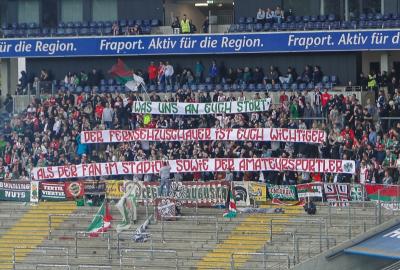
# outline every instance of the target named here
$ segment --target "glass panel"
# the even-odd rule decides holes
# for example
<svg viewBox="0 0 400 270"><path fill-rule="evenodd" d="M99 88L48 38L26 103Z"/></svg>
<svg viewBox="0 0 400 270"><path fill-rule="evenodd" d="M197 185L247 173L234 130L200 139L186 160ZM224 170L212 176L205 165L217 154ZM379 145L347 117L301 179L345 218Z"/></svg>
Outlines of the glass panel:
<svg viewBox="0 0 400 270"><path fill-rule="evenodd" d="M303 1L295 0L284 0L283 3L283 8L286 13L289 9L292 9L293 13L296 15L302 16L307 15L318 15L319 11L318 6L315 5L315 1L313 0L301 0Z"/></svg>
<svg viewBox="0 0 400 270"><path fill-rule="evenodd" d="M117 0L93 0L92 3L92 20L95 21L112 21L117 20Z"/></svg>
<svg viewBox="0 0 400 270"><path fill-rule="evenodd" d="M21 23L30 23L34 22L39 24L39 1L37 0L19 0L18 3L18 22Z"/></svg>
<svg viewBox="0 0 400 270"><path fill-rule="evenodd" d="M83 19L83 4L82 0L62 0L61 5L61 20L64 22L73 22L82 21Z"/></svg>
<svg viewBox="0 0 400 270"><path fill-rule="evenodd" d="M326 15L333 14L338 18L343 18L344 16L344 1L342 0L325 0L324 8L324 12Z"/></svg>
<svg viewBox="0 0 400 270"><path fill-rule="evenodd" d="M381 1L379 0L363 0L363 11L366 13L380 13L381 11Z"/></svg>

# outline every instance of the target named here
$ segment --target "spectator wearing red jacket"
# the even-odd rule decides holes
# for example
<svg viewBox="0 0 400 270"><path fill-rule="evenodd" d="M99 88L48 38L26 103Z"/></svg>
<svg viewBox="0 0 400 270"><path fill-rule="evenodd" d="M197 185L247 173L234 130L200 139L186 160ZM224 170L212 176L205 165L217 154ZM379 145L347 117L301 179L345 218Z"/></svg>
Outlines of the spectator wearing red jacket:
<svg viewBox="0 0 400 270"><path fill-rule="evenodd" d="M345 129L342 130L341 135L344 138L342 139L346 139L347 135L348 135L350 139L354 142L355 135L353 130L347 125L345 128Z"/></svg>
<svg viewBox="0 0 400 270"><path fill-rule="evenodd" d="M324 118L325 117L327 116L328 106L327 106L331 98L331 96L328 92L328 89L325 89L324 93L321 96L321 102L323 114Z"/></svg>
<svg viewBox="0 0 400 270"><path fill-rule="evenodd" d="M152 85L156 84L157 76L158 74L158 70L156 66L155 66L153 61L151 61L149 66L148 67L147 71L148 73L149 83Z"/></svg>

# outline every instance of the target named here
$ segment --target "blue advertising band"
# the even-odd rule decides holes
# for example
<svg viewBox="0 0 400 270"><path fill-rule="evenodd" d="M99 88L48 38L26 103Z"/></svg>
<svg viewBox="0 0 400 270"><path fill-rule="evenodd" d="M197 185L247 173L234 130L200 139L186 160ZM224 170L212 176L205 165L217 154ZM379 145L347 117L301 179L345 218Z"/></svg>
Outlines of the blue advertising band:
<svg viewBox="0 0 400 270"><path fill-rule="evenodd" d="M225 54L248 53L277 53L292 52L357 51L380 50L400 50L400 31L386 30L367 30L365 31L323 31L301 32L259 33L197 35L178 35L144 36L90 37L23 39L0 39L0 58L23 57L66 57L89 56L156 55L179 54Z"/></svg>

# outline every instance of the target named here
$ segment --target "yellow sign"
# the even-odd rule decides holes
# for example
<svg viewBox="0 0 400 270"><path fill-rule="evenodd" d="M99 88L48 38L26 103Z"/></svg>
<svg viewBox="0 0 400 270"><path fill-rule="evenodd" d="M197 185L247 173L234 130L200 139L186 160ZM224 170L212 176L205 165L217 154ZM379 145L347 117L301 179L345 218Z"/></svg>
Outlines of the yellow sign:
<svg viewBox="0 0 400 270"><path fill-rule="evenodd" d="M107 180L106 183L106 194L107 198L114 199L118 199L122 197L124 193L124 181L122 180Z"/></svg>
<svg viewBox="0 0 400 270"><path fill-rule="evenodd" d="M150 123L151 121L151 115L149 114L145 114L147 115L144 115L143 121L144 125L146 125Z"/></svg>
<svg viewBox="0 0 400 270"><path fill-rule="evenodd" d="M249 195L257 202L266 202L267 196L267 191L266 184L253 182L249 182Z"/></svg>

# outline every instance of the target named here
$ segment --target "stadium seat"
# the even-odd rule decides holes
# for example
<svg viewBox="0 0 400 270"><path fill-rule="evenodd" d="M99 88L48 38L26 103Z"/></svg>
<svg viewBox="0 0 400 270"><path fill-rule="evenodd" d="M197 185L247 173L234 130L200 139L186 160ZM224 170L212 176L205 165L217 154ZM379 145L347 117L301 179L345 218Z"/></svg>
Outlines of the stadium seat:
<svg viewBox="0 0 400 270"><path fill-rule="evenodd" d="M151 26L150 20L148 19L144 19L142 22L143 26Z"/></svg>
<svg viewBox="0 0 400 270"><path fill-rule="evenodd" d="M65 35L68 36L75 36L76 34L75 29L71 28L66 28L65 31Z"/></svg>
<svg viewBox="0 0 400 270"><path fill-rule="evenodd" d="M80 22L74 22L73 26L74 24L74 28L79 29L82 27L82 23Z"/></svg>
<svg viewBox="0 0 400 270"><path fill-rule="evenodd" d="M81 24L81 27L85 27L88 28L89 27L89 23L87 21L83 21Z"/></svg>
<svg viewBox="0 0 400 270"><path fill-rule="evenodd" d="M244 24L246 20L246 18L242 17L240 17L238 23L240 24Z"/></svg>
<svg viewBox="0 0 400 270"><path fill-rule="evenodd" d="M127 20L123 19L122 18L119 22L119 26L122 27L126 27L127 25Z"/></svg>
<svg viewBox="0 0 400 270"><path fill-rule="evenodd" d="M59 22L58 24L58 28L65 28L65 23L63 22Z"/></svg>
<svg viewBox="0 0 400 270"><path fill-rule="evenodd" d="M149 26L144 26L146 27L142 27L142 33L145 34L151 34L151 27Z"/></svg>
<svg viewBox="0 0 400 270"><path fill-rule="evenodd" d="M281 25L280 29L282 30L280 31L287 31L288 29L288 24L286 22L282 22Z"/></svg>
<svg viewBox="0 0 400 270"><path fill-rule="evenodd" d="M172 85L167 85L166 88L166 92L172 92L173 90L173 89Z"/></svg>
<svg viewBox="0 0 400 270"><path fill-rule="evenodd" d="M152 19L151 21L151 25L149 26L154 27L158 27L160 24L158 19Z"/></svg>
<svg viewBox="0 0 400 270"><path fill-rule="evenodd" d="M249 24L253 24L254 20L254 18L252 17L247 17L246 20L246 22L244 23Z"/></svg>
<svg viewBox="0 0 400 270"><path fill-rule="evenodd" d="M37 29L38 27L37 23L36 23L32 22L34 23L29 23L28 26L29 29Z"/></svg>
<svg viewBox="0 0 400 270"><path fill-rule="evenodd" d="M306 88L309 89L314 89L314 83L310 82L308 83Z"/></svg>
<svg viewBox="0 0 400 270"><path fill-rule="evenodd" d="M330 78L328 77L330 76L324 75L322 79L322 82L325 83L329 82Z"/></svg>
<svg viewBox="0 0 400 270"><path fill-rule="evenodd" d="M317 15L313 15L310 17L310 21L313 22L317 22L318 20L318 16Z"/></svg>
<svg viewBox="0 0 400 270"><path fill-rule="evenodd" d="M253 32L254 26L254 24L247 24L246 27L246 32Z"/></svg>
<svg viewBox="0 0 400 270"><path fill-rule="evenodd" d="M290 90L297 91L298 90L298 86L297 83L292 83L290 88L292 89Z"/></svg>
<svg viewBox="0 0 400 270"><path fill-rule="evenodd" d="M302 22L298 23L296 26L297 30L301 31L305 30L305 24Z"/></svg>
<svg viewBox="0 0 400 270"><path fill-rule="evenodd" d="M210 92L214 90L214 85L212 84L206 84L206 91Z"/></svg>
<svg viewBox="0 0 400 270"><path fill-rule="evenodd" d="M329 14L328 17L328 21L332 22L336 20L336 16L333 14Z"/></svg>
<svg viewBox="0 0 400 270"><path fill-rule="evenodd" d="M89 35L89 29L87 28L81 28L78 30L78 34L81 36L85 36Z"/></svg>
<svg viewBox="0 0 400 270"><path fill-rule="evenodd" d="M304 30L314 30L315 28L315 24L312 22L310 21L304 24Z"/></svg>
<svg viewBox="0 0 400 270"><path fill-rule="evenodd" d="M285 83L284 82L281 86L282 89L286 91L289 90L289 84Z"/></svg>
<svg viewBox="0 0 400 270"><path fill-rule="evenodd" d="M336 75L331 75L330 78L330 82L334 83L332 84L337 84L338 83L338 79Z"/></svg>
<svg viewBox="0 0 400 270"><path fill-rule="evenodd" d="M27 23L21 23L18 25L18 29L27 29Z"/></svg>
<svg viewBox="0 0 400 270"><path fill-rule="evenodd" d="M387 21L392 19L392 14L384 14L382 18L384 21Z"/></svg>
<svg viewBox="0 0 400 270"><path fill-rule="evenodd" d="M310 21L310 16L306 15L307 16L303 16L302 20L305 24L306 23Z"/></svg>
<svg viewBox="0 0 400 270"><path fill-rule="evenodd" d="M239 87L239 86L235 83L231 85L231 91L235 91L233 92L238 91Z"/></svg>
<svg viewBox="0 0 400 270"><path fill-rule="evenodd" d="M298 90L303 91L306 89L306 84L304 83L300 83L298 86Z"/></svg>
<svg viewBox="0 0 400 270"><path fill-rule="evenodd" d="M134 23L136 25L140 26L144 25L142 20L140 19L136 19Z"/></svg>
<svg viewBox="0 0 400 270"><path fill-rule="evenodd" d="M112 35L112 28L111 27L107 27L103 29L102 34L105 35Z"/></svg>
<svg viewBox="0 0 400 270"><path fill-rule="evenodd" d="M231 90L229 89L231 89L229 84L223 84L223 91L227 92Z"/></svg>
<svg viewBox="0 0 400 270"><path fill-rule="evenodd" d="M163 92L164 90L164 85L163 84L159 84L157 87L157 91Z"/></svg>
<svg viewBox="0 0 400 270"><path fill-rule="evenodd" d="M319 14L318 19L320 22L325 22L327 18L326 15L320 15Z"/></svg>
<svg viewBox="0 0 400 270"><path fill-rule="evenodd" d="M267 91L271 91L273 87L272 84L266 84L265 87Z"/></svg>
<svg viewBox="0 0 400 270"><path fill-rule="evenodd" d="M245 32L246 29L246 25L244 24L240 24L239 27L238 32Z"/></svg>
<svg viewBox="0 0 400 270"><path fill-rule="evenodd" d="M110 21L105 21L104 24L104 28L112 28L113 23Z"/></svg>
<svg viewBox="0 0 400 270"><path fill-rule="evenodd" d="M255 84L252 83L248 85L247 88L249 91L255 91L256 89Z"/></svg>
<svg viewBox="0 0 400 270"><path fill-rule="evenodd" d="M294 17L292 15L288 15L290 16L287 16L286 21L288 23L290 23L294 21Z"/></svg>
<svg viewBox="0 0 400 270"><path fill-rule="evenodd" d="M267 32L271 30L271 25L269 23L265 23L267 24L264 24L263 29L263 31Z"/></svg>
<svg viewBox="0 0 400 270"><path fill-rule="evenodd" d="M229 33L233 33L236 32L236 26L238 25L234 24L231 24L228 30Z"/></svg>
<svg viewBox="0 0 400 270"><path fill-rule="evenodd" d="M302 17L300 16L295 16L295 22L298 23L302 21Z"/></svg>
<svg viewBox="0 0 400 270"><path fill-rule="evenodd" d="M112 86L110 85L114 85L114 79L108 79L107 81L107 85Z"/></svg>
<svg viewBox="0 0 400 270"><path fill-rule="evenodd" d="M258 91L262 91L266 89L265 88L263 84L259 83L256 85L256 90Z"/></svg>
<svg viewBox="0 0 400 270"><path fill-rule="evenodd" d="M190 86L190 90L194 92L198 90L198 88L197 84L191 84Z"/></svg>
<svg viewBox="0 0 400 270"><path fill-rule="evenodd" d="M63 28L57 28L56 36L65 36L65 29Z"/></svg>
<svg viewBox="0 0 400 270"><path fill-rule="evenodd" d="M254 28L255 31L258 32L262 31L263 27L263 26L261 23L257 23Z"/></svg>
<svg viewBox="0 0 400 270"><path fill-rule="evenodd" d="M367 20L372 21L370 20L374 20L375 16L373 13L368 13L367 16Z"/></svg>
<svg viewBox="0 0 400 270"><path fill-rule="evenodd" d="M156 91L156 85L152 84L149 86L149 91L153 92Z"/></svg>
<svg viewBox="0 0 400 270"><path fill-rule="evenodd" d="M123 92L123 86L122 85L119 85L115 86L115 91L121 93L119 92Z"/></svg>
<svg viewBox="0 0 400 270"><path fill-rule="evenodd" d="M277 83L273 85L273 91L280 91L281 89L281 84Z"/></svg>

